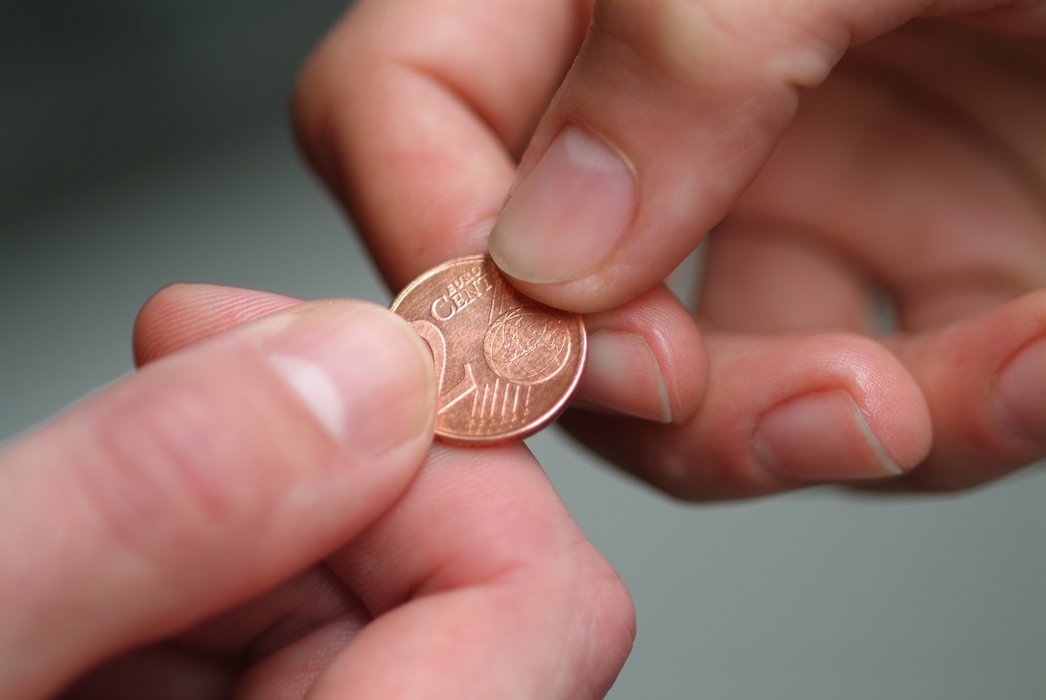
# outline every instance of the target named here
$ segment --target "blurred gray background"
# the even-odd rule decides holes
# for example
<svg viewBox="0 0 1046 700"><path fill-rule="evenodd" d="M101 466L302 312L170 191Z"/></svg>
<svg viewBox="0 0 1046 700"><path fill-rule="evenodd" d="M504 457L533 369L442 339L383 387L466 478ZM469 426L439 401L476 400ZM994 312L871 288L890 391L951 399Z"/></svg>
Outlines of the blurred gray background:
<svg viewBox="0 0 1046 700"><path fill-rule="evenodd" d="M0 439L13 436L131 369L129 334L137 308L158 288L175 280L255 287L305 298L360 297L385 302L389 299L342 215L303 166L292 145L287 118L289 90L299 61L341 10L340 2L234 2L112 0L105 2L8 2L0 6ZM951 497L869 498L823 489L742 504L687 506L669 500L594 460L552 429L531 442L581 527L622 575L635 597L639 622L637 645L610 698L943 698L1046 698L1046 473L1033 469L976 492Z"/></svg>

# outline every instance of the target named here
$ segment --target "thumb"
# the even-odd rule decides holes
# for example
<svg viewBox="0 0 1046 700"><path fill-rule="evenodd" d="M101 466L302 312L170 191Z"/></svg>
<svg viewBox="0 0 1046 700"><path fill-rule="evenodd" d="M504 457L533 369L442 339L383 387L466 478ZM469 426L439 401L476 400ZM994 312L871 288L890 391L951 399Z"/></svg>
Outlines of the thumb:
<svg viewBox="0 0 1046 700"><path fill-rule="evenodd" d="M405 322L384 309L358 301L306 305L241 327L154 363L104 390L0 455L0 654L0 697L46 696L107 655L180 630L263 591L328 553L382 514L403 491L428 453L434 416L434 378L429 351Z"/></svg>
<svg viewBox="0 0 1046 700"><path fill-rule="evenodd" d="M726 212L764 163L797 108L799 91L822 82L850 45L867 41L919 16L972 12L974 22L1046 32L1046 5L1040 2L1009 3L980 0L796 0L596 0L591 26L582 49L544 117L524 158L511 196L488 239L491 255L523 292L552 305L583 312L602 310L627 302L665 277Z"/></svg>

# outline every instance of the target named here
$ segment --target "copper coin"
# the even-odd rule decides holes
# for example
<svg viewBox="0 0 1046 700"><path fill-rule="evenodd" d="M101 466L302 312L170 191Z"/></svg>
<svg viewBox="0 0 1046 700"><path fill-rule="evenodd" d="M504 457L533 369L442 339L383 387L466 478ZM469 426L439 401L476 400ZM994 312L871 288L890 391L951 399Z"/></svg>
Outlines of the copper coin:
<svg viewBox="0 0 1046 700"><path fill-rule="evenodd" d="M588 345L582 316L548 307L519 293L507 282L489 256L477 255L452 260L426 271L403 290L390 306L393 311L408 320L432 349L438 386L436 436L446 443L469 446L496 445L527 437L552 422L566 405L581 379Z"/></svg>

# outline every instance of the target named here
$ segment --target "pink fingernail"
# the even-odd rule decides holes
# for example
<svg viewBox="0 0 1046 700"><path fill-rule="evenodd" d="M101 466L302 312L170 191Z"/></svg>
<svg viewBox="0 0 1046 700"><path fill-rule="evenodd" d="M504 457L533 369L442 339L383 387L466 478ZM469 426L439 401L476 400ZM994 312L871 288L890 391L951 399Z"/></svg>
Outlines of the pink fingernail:
<svg viewBox="0 0 1046 700"><path fill-rule="evenodd" d="M664 423L671 422L671 409L662 373L653 352L642 337L633 333L603 330L592 333L588 338L588 358L584 377L578 390L579 403Z"/></svg>
<svg viewBox="0 0 1046 700"><path fill-rule="evenodd" d="M500 268L518 279L539 283L551 283L575 279L598 269L613 250L630 224L635 205L635 184L632 170L619 154L602 141L579 127L568 126L554 139L529 175L518 188L501 213L488 241L490 253Z"/></svg>
<svg viewBox="0 0 1046 700"><path fill-rule="evenodd" d="M812 482L855 480L896 475L903 472L887 453L848 392L839 387L806 395L778 405L763 416L754 435L753 444L757 456L764 467L790 479Z"/></svg>
<svg viewBox="0 0 1046 700"><path fill-rule="evenodd" d="M1046 439L1046 337L1032 343L1018 353L1003 370L999 377L995 391L998 416L1003 427L1020 436L1036 440Z"/></svg>
<svg viewBox="0 0 1046 700"><path fill-rule="evenodd" d="M343 308L333 307L297 318L267 343L268 358L273 367L327 431L352 451L361 455L377 455L388 451L429 429L432 419L431 357L422 342L404 322L383 309L357 304Z"/></svg>

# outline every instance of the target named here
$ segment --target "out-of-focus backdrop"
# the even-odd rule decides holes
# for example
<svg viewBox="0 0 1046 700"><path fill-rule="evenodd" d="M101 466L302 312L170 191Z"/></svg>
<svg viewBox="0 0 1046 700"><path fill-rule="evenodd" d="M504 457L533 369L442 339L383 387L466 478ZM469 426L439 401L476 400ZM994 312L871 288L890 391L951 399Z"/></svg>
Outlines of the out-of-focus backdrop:
<svg viewBox="0 0 1046 700"><path fill-rule="evenodd" d="M343 8L339 2L157 0L6 2L0 5L0 439L16 436L91 390L131 370L130 331L137 308L157 289L172 281L207 282L258 288L306 298L359 297L385 302L389 299L342 215L296 156L287 120L289 91L299 62ZM597 462L553 429L530 441L573 514L631 589L638 609L639 638L610 698L937 699L1046 699L1046 474L1037 468L968 494L946 497L870 498L824 489L740 504L689 506L672 501Z"/></svg>

